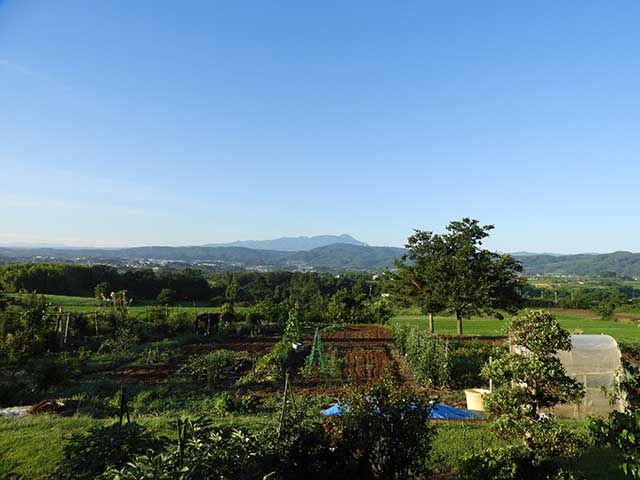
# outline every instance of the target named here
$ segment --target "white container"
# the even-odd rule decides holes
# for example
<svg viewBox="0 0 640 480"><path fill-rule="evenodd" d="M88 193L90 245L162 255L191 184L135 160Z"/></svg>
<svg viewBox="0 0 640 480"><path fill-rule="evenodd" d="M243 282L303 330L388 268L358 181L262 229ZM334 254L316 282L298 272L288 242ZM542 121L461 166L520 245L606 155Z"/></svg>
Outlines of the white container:
<svg viewBox="0 0 640 480"><path fill-rule="evenodd" d="M490 390L478 388L474 389L466 389L465 392L467 405L467 409L472 411L485 412L483 400L484 395L490 393Z"/></svg>

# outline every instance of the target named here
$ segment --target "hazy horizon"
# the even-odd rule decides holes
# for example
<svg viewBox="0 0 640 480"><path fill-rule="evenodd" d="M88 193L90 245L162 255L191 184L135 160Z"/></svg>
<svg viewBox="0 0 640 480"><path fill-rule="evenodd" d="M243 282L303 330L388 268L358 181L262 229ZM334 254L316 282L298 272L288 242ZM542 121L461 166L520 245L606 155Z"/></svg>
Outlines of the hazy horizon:
<svg viewBox="0 0 640 480"><path fill-rule="evenodd" d="M0 245L29 243L80 246L197 245L345 232L371 245L402 246L414 228L442 232L449 221L469 217L497 226L485 245L494 250L562 253L640 251L639 188L640 62L635 54L640 38L636 23L640 4L628 1L614 4L479 2L382 4L368 2L278 3L225 3L198 1L181 4L166 1L108 2L0 0Z"/></svg>

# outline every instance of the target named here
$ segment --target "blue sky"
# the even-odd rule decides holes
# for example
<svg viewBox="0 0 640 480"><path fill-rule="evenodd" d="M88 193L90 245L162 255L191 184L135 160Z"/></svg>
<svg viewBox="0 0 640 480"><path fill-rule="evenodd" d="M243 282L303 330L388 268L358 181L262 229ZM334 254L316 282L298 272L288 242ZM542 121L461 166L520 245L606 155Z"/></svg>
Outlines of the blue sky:
<svg viewBox="0 0 640 480"><path fill-rule="evenodd" d="M402 245L413 228L440 231L449 220L469 216L497 226L488 245L494 249L566 252L640 250L640 154L640 39L638 2L454 2L317 2L111 1L107 2L0 0L0 243L62 243L80 245L196 244L282 236L348 233L373 245Z"/></svg>

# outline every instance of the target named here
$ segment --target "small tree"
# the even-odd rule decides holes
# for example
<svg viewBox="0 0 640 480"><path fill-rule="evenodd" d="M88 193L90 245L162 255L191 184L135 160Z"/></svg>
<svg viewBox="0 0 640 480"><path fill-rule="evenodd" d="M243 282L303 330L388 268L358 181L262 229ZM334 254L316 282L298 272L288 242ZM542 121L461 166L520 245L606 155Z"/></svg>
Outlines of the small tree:
<svg viewBox="0 0 640 480"><path fill-rule="evenodd" d="M177 296L176 291L170 288L163 288L159 293L157 297L157 301L158 305L172 305L176 302Z"/></svg>
<svg viewBox="0 0 640 480"><path fill-rule="evenodd" d="M573 455L577 446L577 436L562 425L549 417L540 415L542 409L548 409L558 404L579 401L584 394L584 386L568 376L556 354L558 350L571 350L570 334L563 329L551 314L541 311L530 311L510 322L509 336L515 348L508 354L485 366L481 375L494 380L499 386L492 394L486 397L486 408L496 420L494 427L501 438L512 438L521 442L506 453L502 450L495 450L488 453L492 460L488 462L482 454L470 457L465 468L476 478L489 478L495 474L496 462L508 461L518 465L518 474L513 478L523 478L535 472L554 471L554 457ZM480 472L483 465L494 470Z"/></svg>
<svg viewBox="0 0 640 480"><path fill-rule="evenodd" d="M605 320L609 320L612 318L615 311L615 306L610 300L604 300L594 308L595 312L599 315L601 319Z"/></svg>
<svg viewBox="0 0 640 480"><path fill-rule="evenodd" d="M94 297L99 301L105 301L108 296L108 295L111 290L111 288L108 282L102 282L97 284L94 288Z"/></svg>
<svg viewBox="0 0 640 480"><path fill-rule="evenodd" d="M458 336L463 334L462 320L476 314L496 314L500 310L515 312L522 304L521 289L525 282L519 275L522 270L521 264L509 255L500 254L481 248L483 241L494 227L490 225L480 226L477 220L465 218L460 221L451 221L447 227L448 233L439 235L426 231L416 230L415 234L409 237L406 246L408 252L396 263L397 271L392 280L395 292L401 297L412 297L430 317L430 332L433 332L432 314L446 310L456 314Z"/></svg>

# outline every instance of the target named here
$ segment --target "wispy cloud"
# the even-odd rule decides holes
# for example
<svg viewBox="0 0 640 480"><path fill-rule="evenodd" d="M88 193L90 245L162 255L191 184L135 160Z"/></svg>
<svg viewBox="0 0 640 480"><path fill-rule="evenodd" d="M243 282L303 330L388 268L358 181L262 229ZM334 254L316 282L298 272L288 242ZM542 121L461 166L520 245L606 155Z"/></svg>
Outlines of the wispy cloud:
<svg viewBox="0 0 640 480"><path fill-rule="evenodd" d="M84 239L64 237L52 237L18 233L0 233L0 246L47 247L59 247L64 246L101 248L108 247L119 247L128 246L121 243L93 241L89 241Z"/></svg>
<svg viewBox="0 0 640 480"><path fill-rule="evenodd" d="M0 58L0 67L17 72L24 75L32 75L35 73L28 68L22 66L8 60L4 58Z"/></svg>

